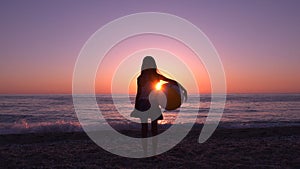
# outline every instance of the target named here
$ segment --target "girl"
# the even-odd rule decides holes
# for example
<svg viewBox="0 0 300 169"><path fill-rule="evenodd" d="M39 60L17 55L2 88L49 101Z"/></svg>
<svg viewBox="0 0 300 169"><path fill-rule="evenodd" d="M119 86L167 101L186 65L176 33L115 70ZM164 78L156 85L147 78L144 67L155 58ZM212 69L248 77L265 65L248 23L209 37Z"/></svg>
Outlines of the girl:
<svg viewBox="0 0 300 169"><path fill-rule="evenodd" d="M142 128L141 133L142 131L142 137L145 138L147 137L148 125L148 119L151 118L151 130L152 136L157 135L157 124L158 120L163 120L162 113L157 100L155 96L153 97L155 89L156 84L162 80L168 83L174 84L180 86L186 99L187 94L186 90L178 83L171 79L165 77L157 72L157 67L154 58L150 56L146 56L143 60L140 76L137 79L137 93L135 103L135 110L131 114L132 117L137 117L141 119ZM157 140L153 140L153 153L156 154ZM147 144L143 143L144 154L147 152Z"/></svg>

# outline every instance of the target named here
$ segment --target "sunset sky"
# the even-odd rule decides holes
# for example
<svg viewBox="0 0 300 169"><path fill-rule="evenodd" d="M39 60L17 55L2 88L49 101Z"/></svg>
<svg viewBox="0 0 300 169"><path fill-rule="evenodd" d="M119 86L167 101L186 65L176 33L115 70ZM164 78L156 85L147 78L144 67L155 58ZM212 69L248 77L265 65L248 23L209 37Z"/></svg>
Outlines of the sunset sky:
<svg viewBox="0 0 300 169"><path fill-rule="evenodd" d="M0 4L0 19L1 23L0 32L0 94L41 94L72 93L72 79L74 66L79 53L84 44L92 34L107 23L122 16L140 12L159 12L168 13L179 16L191 22L204 32L214 45L219 54L225 70L228 93L300 93L300 9L300 1L255 0L247 1L124 1L86 1L63 0L46 1L30 0L26 1L2 0ZM162 48L177 54L179 59L184 59L196 78L200 92L209 93L210 89L209 78L201 62L195 62L189 59L192 54L176 41L169 38L152 35L133 37L119 44L109 52L105 63L100 64L96 80L96 93L109 93L111 84L109 79L116 70L112 69L113 65L119 65L121 59L112 60L115 57L124 58L136 51L145 48ZM196 88L189 81L184 79L185 75L178 75L179 81L187 87L188 91L197 92ZM127 92L134 93L135 77L128 80L130 84ZM140 71L141 61L137 64L132 65L136 72ZM101 70L111 72L105 77L101 75ZM156 59L158 66L164 63L162 59ZM140 52L141 56L147 53Z"/></svg>

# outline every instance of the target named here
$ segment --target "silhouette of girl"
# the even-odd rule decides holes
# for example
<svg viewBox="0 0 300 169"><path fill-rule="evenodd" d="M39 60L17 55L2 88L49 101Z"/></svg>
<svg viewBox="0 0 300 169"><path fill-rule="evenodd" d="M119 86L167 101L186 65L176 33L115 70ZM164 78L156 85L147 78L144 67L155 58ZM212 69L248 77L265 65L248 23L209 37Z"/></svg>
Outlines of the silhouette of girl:
<svg viewBox="0 0 300 169"><path fill-rule="evenodd" d="M158 120L163 120L162 113L156 98L151 96L155 89L155 85L162 80L168 83L180 85L186 97L186 90L179 84L175 81L164 76L158 73L156 63L153 57L147 55L143 60L140 76L137 79L137 93L135 103L135 109L139 111L133 111L131 114L132 117L137 117L141 119L142 128L141 129L143 139L147 137L148 129L148 119L151 118L151 130L152 136L156 136L158 131L157 128ZM156 154L157 140L155 137L152 141L153 141L153 153ZM143 145L144 153L147 154L147 143L144 139Z"/></svg>

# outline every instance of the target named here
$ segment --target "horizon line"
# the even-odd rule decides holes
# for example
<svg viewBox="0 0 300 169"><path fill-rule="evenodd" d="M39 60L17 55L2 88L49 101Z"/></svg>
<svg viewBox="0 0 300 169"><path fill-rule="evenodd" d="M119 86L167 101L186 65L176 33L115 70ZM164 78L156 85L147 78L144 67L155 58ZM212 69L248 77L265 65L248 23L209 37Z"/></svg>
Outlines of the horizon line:
<svg viewBox="0 0 300 169"><path fill-rule="evenodd" d="M236 95L245 95L249 94L253 95L258 94L256 95L269 94L293 94L295 95L300 94L300 92L247 92L229 92L227 93L214 93L217 94ZM0 95L35 95L73 95L73 93L68 93L70 92L66 93L0 93ZM102 92L104 93L74 93L76 95L89 95L93 94L98 95L112 95L112 93ZM204 92L206 93L191 93L187 95L208 95L213 93ZM136 93L116 93L113 95L136 95Z"/></svg>

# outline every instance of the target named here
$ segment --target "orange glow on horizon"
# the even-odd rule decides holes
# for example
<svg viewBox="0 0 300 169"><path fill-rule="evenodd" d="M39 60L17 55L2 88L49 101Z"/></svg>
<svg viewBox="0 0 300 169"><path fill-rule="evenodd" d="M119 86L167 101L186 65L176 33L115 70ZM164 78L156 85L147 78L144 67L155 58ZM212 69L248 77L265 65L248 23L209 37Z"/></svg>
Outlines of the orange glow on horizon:
<svg viewBox="0 0 300 169"><path fill-rule="evenodd" d="M191 57L192 53L178 42L166 37L160 37L152 35L147 35L129 38L112 48L99 67L95 79L95 94L111 94L111 80L115 70L124 57L136 51L147 47L152 48L159 47L173 52L183 60L193 72L199 89L191 88L190 82L184 79L185 75L179 72L176 76L169 76L167 72L159 70L159 73L174 80L178 80L177 77L181 78L180 83L183 83L189 94L203 93L211 93L211 86L209 76L204 66L200 61L195 60ZM9 70L10 74L0 71L1 82L0 89L0 94L72 94L72 76L75 63L60 62L56 69L51 66L36 65L35 69L29 69L27 64L22 64L12 67L2 67L2 69ZM262 70L258 68L246 67L236 62L234 65L226 59L226 54L219 54L224 57L223 62L226 76L227 88L227 93L300 93L300 79L295 77L296 69L284 71L281 69L269 69L266 67ZM118 81L119 85L126 85L127 90L119 90L118 93L123 94L136 94L137 88L137 79L138 78L142 60L137 64L131 65L137 68L136 76L130 78L130 84L125 84L121 81ZM165 63L157 59L158 68Z"/></svg>
<svg viewBox="0 0 300 169"><path fill-rule="evenodd" d="M147 52L139 52L142 53L134 56L141 58L139 60L133 59L134 63L130 62L131 65L129 66L126 58L141 50L150 49L159 49L172 52L168 54L159 53L161 54L159 55L149 51L151 56L155 58L160 74L177 81L183 85L187 89L189 94L196 93L210 93L210 80L205 68L197 56L186 46L180 42L165 36L150 34L152 35L141 35L132 37L125 40L114 46L107 54L100 64L95 81L95 89L96 93L108 93L112 92L112 84L116 82L120 89L114 87L114 93L125 94L136 94L137 89L136 87L137 77L140 73L141 63L142 65L142 59ZM116 72L123 75L115 82L112 81ZM128 75L126 71L134 69L134 77ZM125 61L128 67L123 67L122 71L117 71L124 62ZM173 62L182 64L182 68L181 68L176 65L170 65ZM177 57L177 61L173 58L170 55ZM181 71L183 67L187 67L188 68ZM190 75L186 74L188 70L190 71ZM123 88L127 86L129 87L127 89ZM169 57L172 61L168 61Z"/></svg>

